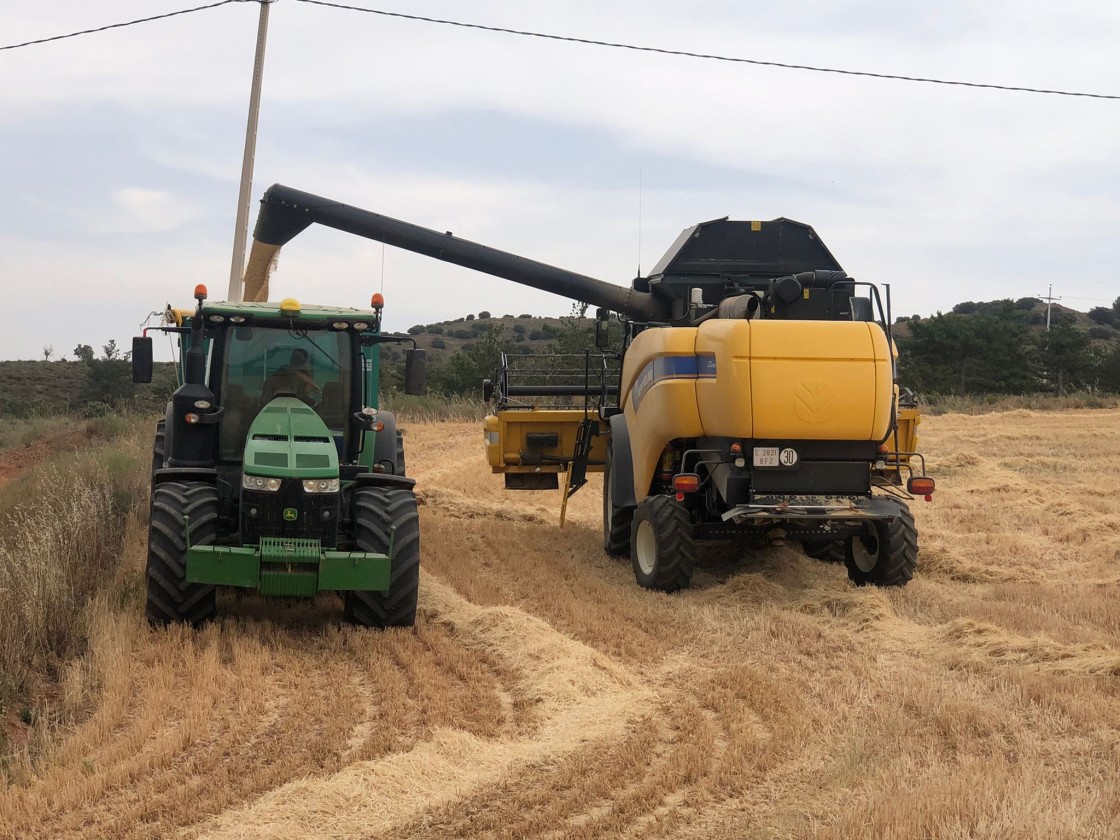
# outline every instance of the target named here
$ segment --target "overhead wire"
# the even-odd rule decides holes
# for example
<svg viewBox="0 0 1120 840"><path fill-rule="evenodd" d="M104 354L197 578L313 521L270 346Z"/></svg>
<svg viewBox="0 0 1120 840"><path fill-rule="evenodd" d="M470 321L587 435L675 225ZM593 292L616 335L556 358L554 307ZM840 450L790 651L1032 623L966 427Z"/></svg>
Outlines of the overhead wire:
<svg viewBox="0 0 1120 840"><path fill-rule="evenodd" d="M1109 100L1120 100L1120 95L1116 95L975 82L862 71L736 57L615 42L508 28L369 8L322 0L295 0L302 3L338 9L362 12L387 17L533 38L682 57L833 74L920 83L1016 92Z"/></svg>
<svg viewBox="0 0 1120 840"><path fill-rule="evenodd" d="M232 3L246 2L243 0L220 0L217 2L192 8L179 10L149 17L122 22L60 35L37 39L20 43L0 46L0 51L16 49L29 46L43 44L140 24L169 18L219 7Z"/></svg>

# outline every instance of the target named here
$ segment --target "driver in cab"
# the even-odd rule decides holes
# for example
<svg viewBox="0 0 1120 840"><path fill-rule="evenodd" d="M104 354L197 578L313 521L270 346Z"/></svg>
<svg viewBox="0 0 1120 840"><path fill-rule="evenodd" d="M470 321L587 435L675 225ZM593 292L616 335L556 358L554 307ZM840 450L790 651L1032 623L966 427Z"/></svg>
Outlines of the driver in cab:
<svg viewBox="0 0 1120 840"><path fill-rule="evenodd" d="M321 390L312 377L310 360L308 354L305 350L297 348L292 351L289 361L272 374L266 381L264 391L266 402L280 395L293 395L312 406L321 399Z"/></svg>

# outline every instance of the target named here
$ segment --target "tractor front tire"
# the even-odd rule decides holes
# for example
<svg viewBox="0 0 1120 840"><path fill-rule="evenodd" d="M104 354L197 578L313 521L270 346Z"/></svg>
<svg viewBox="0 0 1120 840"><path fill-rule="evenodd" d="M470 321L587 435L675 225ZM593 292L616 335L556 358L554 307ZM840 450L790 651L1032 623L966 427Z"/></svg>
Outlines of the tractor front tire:
<svg viewBox="0 0 1120 840"><path fill-rule="evenodd" d="M216 541L219 511L217 490L213 485L195 482L164 482L153 489L150 517L146 577L147 588L146 615L149 623L155 626L177 623L188 623L196 626L214 617L216 610L215 587L210 584L188 583L186 579L186 554L188 543L192 545L210 545Z"/></svg>
<svg viewBox="0 0 1120 840"><path fill-rule="evenodd" d="M354 491L351 504L355 549L366 552L388 553L392 539L390 586L387 592L367 591L349 591L344 594L345 615L348 620L361 626L381 628L414 626L419 583L420 549L419 519L415 495L409 490L369 488L359 488Z"/></svg>
<svg viewBox="0 0 1120 840"><path fill-rule="evenodd" d="M637 505L633 517L631 537L631 558L636 579L639 585L649 589L665 592L672 592L689 587L695 559L695 546L688 511L672 497L660 495L647 497Z"/></svg>
<svg viewBox="0 0 1120 840"><path fill-rule="evenodd" d="M917 532L912 514L906 504L893 499L889 501L898 508L897 514L887 519L877 521L868 525L865 534L850 537L846 540L845 558L849 579L858 586L871 585L883 587L905 586L912 578L916 567L918 548Z"/></svg>
<svg viewBox="0 0 1120 840"><path fill-rule="evenodd" d="M634 507L614 505L611 498L612 477L614 468L610 445L608 443L608 452L604 470L603 493L603 547L608 556L623 557L631 553L631 544L630 540L634 513Z"/></svg>

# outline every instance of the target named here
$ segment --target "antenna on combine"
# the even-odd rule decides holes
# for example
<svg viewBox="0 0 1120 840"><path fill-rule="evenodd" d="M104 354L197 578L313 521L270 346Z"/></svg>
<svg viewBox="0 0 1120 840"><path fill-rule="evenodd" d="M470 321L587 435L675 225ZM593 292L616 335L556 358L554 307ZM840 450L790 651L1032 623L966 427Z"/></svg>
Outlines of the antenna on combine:
<svg viewBox="0 0 1120 840"><path fill-rule="evenodd" d="M1038 295L1039 298L1046 301L1047 303L1046 331L1049 332L1051 324L1051 306L1054 301L1060 301L1062 297L1054 297L1052 294L1053 288L1051 283L1049 286L1048 296Z"/></svg>
<svg viewBox="0 0 1120 840"><path fill-rule="evenodd" d="M234 242L228 296L229 301L240 301L242 297L242 281L244 269L250 200L250 192L254 163L256 139L268 23L269 7L275 0L256 0L261 4L253 73L239 196L235 227Z"/></svg>
<svg viewBox="0 0 1120 840"><path fill-rule="evenodd" d="M637 268L636 277L641 277L641 250L642 228L642 200L643 196L642 169L639 165L638 215L637 258Z"/></svg>

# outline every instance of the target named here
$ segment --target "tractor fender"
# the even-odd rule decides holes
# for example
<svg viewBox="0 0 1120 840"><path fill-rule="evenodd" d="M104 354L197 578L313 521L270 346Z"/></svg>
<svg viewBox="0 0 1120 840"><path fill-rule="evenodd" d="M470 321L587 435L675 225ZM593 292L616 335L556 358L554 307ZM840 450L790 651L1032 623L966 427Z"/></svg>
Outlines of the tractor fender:
<svg viewBox="0 0 1120 840"><path fill-rule="evenodd" d="M185 467L169 467L155 470L152 477L153 486L166 482L201 482L213 484L218 484L218 472L216 468Z"/></svg>
<svg viewBox="0 0 1120 840"><path fill-rule="evenodd" d="M395 474L400 470L397 461L397 448L396 441L397 437L395 416L392 412L378 410L376 418L384 424L384 428L379 432L375 432L373 463L382 465Z"/></svg>
<svg viewBox="0 0 1120 840"><path fill-rule="evenodd" d="M385 473L359 473L354 478L355 486L371 487L383 487L388 489L411 490L417 482L413 478Z"/></svg>
<svg viewBox="0 0 1120 840"><path fill-rule="evenodd" d="M611 457L612 461L610 486L612 503L617 507L634 507L637 503L635 496L633 462L629 431L624 414L619 413L609 418Z"/></svg>

